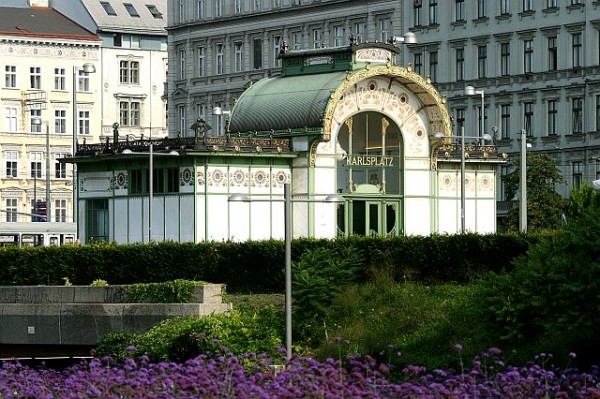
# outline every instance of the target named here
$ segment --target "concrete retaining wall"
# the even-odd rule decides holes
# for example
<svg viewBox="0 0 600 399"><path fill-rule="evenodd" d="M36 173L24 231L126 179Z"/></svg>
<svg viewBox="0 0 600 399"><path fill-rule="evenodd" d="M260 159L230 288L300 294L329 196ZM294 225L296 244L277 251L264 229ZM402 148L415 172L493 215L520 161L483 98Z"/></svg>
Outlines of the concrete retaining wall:
<svg viewBox="0 0 600 399"><path fill-rule="evenodd" d="M0 344L69 345L94 345L105 335L110 332L126 332L139 333L144 332L161 321L172 317L194 315L198 316L228 312L232 306L222 302L222 285L210 284L196 287L191 299L188 303L127 303L123 286L18 286L0 287Z"/></svg>

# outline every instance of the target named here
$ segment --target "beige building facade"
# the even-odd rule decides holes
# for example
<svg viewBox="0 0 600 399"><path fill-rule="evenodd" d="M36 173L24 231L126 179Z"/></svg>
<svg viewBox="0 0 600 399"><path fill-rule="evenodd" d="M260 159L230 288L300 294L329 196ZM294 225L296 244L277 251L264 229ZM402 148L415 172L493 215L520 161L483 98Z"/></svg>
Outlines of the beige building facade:
<svg viewBox="0 0 600 399"><path fill-rule="evenodd" d="M3 115L3 123L0 132L0 154L2 161L2 170L0 174L0 200L2 213L0 217L5 222L32 222L31 213L44 212L43 207L35 207L34 203L39 201L50 206L52 221L73 222L73 171L70 165L61 164L57 160L73 153L74 138L83 141L99 141L100 114L99 81L96 74L84 72L84 65L91 70L99 67L99 52L100 40L97 35L76 24L54 10L45 7L15 8L4 7L0 14L0 51L3 76L0 87L0 105Z"/></svg>

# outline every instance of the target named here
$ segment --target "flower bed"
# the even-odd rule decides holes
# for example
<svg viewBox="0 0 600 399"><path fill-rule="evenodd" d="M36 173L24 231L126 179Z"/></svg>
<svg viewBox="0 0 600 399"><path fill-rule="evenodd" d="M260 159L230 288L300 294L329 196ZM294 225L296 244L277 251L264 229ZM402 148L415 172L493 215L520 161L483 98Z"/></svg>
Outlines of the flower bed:
<svg viewBox="0 0 600 399"><path fill-rule="evenodd" d="M368 356L363 357L356 355L343 361L330 359L322 362L307 357L295 357L282 366L275 366L268 356L251 354L242 356L231 355L212 357L204 355L183 363L150 363L143 357L138 361L128 358L121 365L113 365L109 359L94 359L69 368L61 372L47 369L36 370L13 362L4 363L0 372L0 398L28 397L45 398L230 398L438 398L580 398L600 397L598 371L595 367L589 374L572 369L545 369L543 362L533 363L526 367L505 367L497 350L493 349L476 358L471 369L458 372L450 370L436 370L429 372L422 367L412 366L396 371Z"/></svg>

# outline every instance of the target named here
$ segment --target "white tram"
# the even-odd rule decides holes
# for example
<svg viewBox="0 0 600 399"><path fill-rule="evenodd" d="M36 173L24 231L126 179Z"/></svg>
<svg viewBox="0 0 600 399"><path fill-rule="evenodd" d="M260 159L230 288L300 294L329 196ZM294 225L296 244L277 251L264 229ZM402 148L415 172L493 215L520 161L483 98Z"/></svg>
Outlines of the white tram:
<svg viewBox="0 0 600 399"><path fill-rule="evenodd" d="M76 240L77 228L75 223L49 222L0 222L0 247L16 245L21 247L75 244Z"/></svg>

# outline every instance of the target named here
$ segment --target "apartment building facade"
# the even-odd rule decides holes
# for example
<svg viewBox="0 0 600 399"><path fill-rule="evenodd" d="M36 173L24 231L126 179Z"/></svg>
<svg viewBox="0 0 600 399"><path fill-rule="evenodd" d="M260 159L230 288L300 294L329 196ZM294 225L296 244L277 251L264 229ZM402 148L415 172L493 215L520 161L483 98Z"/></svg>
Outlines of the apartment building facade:
<svg viewBox="0 0 600 399"><path fill-rule="evenodd" d="M357 42L372 41L387 42L392 36L402 34L401 10L397 2L383 1L317 0L178 0L169 2L169 62L170 68L168 88L169 92L169 136L189 137L195 134L190 127L197 119L205 120L211 128L207 134L214 136L224 136L227 114L243 91L254 82L280 72L282 62L277 57L285 44L291 50L344 46L349 44L351 35ZM222 110L213 116L214 107Z"/></svg>
<svg viewBox="0 0 600 399"><path fill-rule="evenodd" d="M167 96L165 91L168 71L167 40L167 0L49 0L49 5L96 34L101 38L100 57L101 63L99 67L98 76L101 86L101 107L100 122L101 136L105 139L113 136L113 125L118 122L120 138L159 138L167 136Z"/></svg>
<svg viewBox="0 0 600 399"><path fill-rule="evenodd" d="M45 6L44 2L30 1L32 7L0 7L0 53L2 57L2 84L0 88L0 104L3 114L3 124L0 134L0 151L3 169L0 174L0 218L7 222L31 222L35 202L42 201L52 210L51 221L68 222L73 221L73 169L58 160L73 153L74 136L80 140L97 141L99 137L96 125L100 111L98 80L95 74L83 71L99 67L99 37L56 11Z"/></svg>
<svg viewBox="0 0 600 399"><path fill-rule="evenodd" d="M521 150L520 132L524 128L527 139L527 152L548 154L555 160L566 180L558 189L563 196L568 196L572 188L600 178L600 2L591 0L501 0L453 1L416 0L404 2L403 13L406 28L417 36L419 44L413 45L404 54L404 63L411 64L416 72L429 77L441 93L447 97L450 113L453 117L455 135L465 126L468 135L480 136L482 132L495 135L499 151L508 153L513 162L518 164ZM502 183L498 186L500 205L514 199L506 197ZM511 165L501 166L499 182L511 169ZM465 95L465 86L473 86L480 93ZM484 112L481 120L482 98Z"/></svg>

